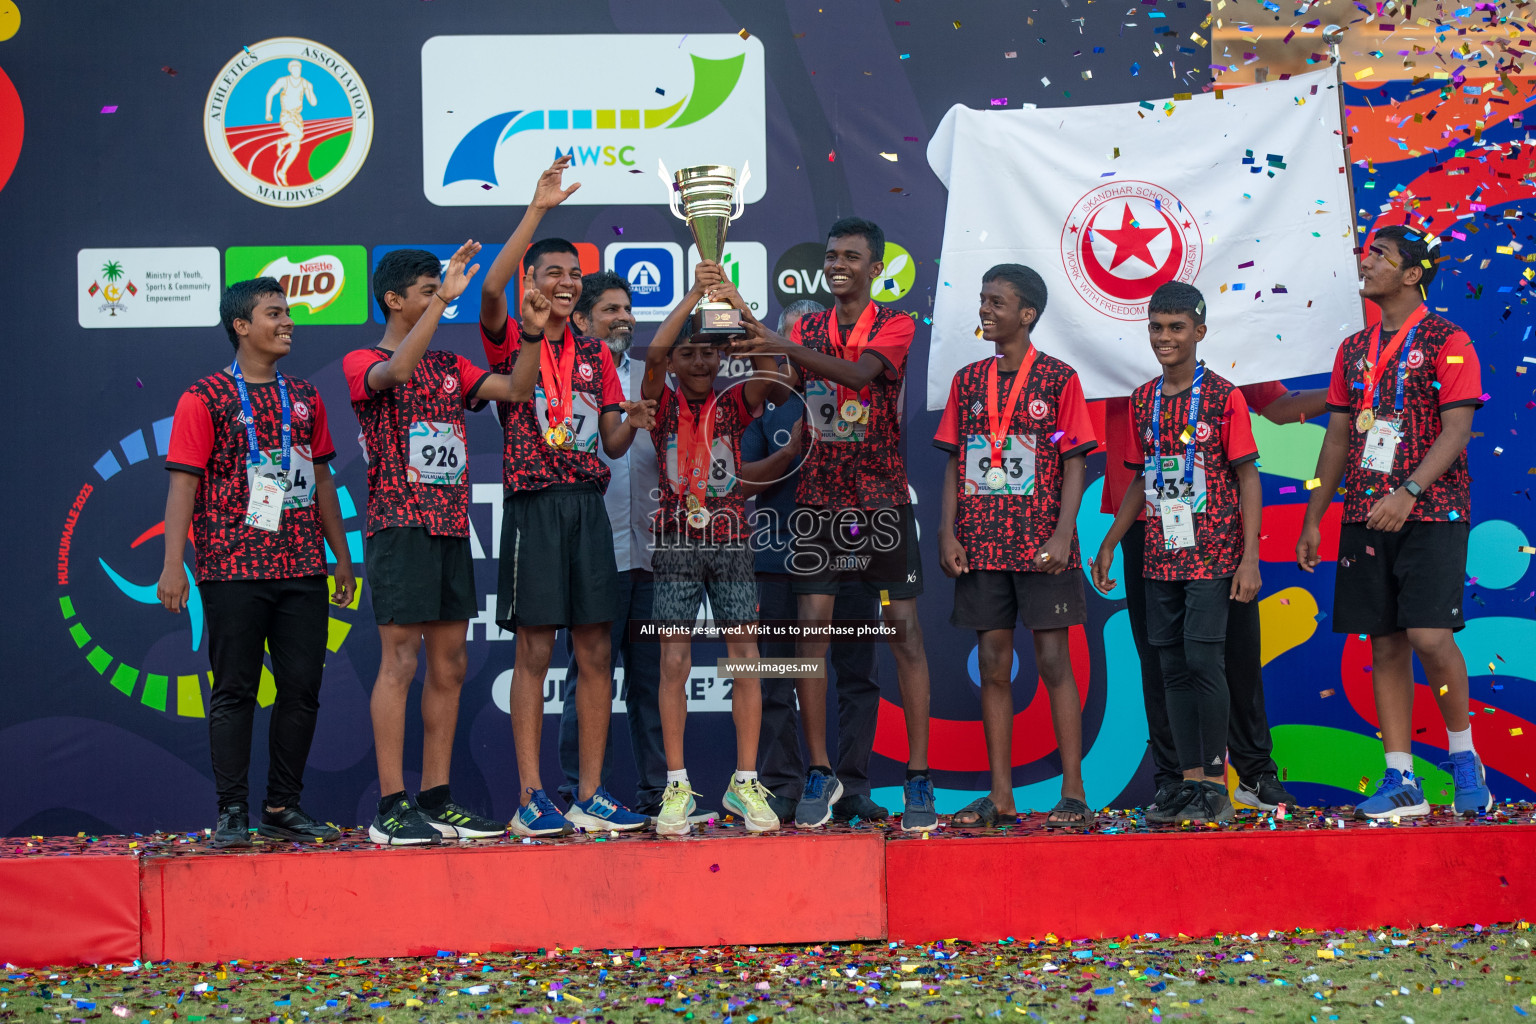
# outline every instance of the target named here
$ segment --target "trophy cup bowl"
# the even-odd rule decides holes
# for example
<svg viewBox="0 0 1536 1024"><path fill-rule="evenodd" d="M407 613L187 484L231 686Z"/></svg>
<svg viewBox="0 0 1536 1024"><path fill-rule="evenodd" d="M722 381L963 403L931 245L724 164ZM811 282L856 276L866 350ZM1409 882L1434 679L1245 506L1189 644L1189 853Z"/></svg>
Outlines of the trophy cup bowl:
<svg viewBox="0 0 1536 1024"><path fill-rule="evenodd" d="M722 258L729 224L743 212L744 185L751 174L745 166L739 183L735 168L723 165L700 165L681 169L672 176L670 204L674 214L687 223L701 258L719 264ZM741 312L727 303L706 301L693 313L690 322L692 340L724 344L742 335Z"/></svg>

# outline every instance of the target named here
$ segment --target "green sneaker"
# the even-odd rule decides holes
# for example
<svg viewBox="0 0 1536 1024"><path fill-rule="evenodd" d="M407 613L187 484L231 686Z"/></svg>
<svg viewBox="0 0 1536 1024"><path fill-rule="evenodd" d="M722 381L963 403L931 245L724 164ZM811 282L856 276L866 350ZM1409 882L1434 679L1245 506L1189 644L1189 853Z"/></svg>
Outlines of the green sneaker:
<svg viewBox="0 0 1536 1024"><path fill-rule="evenodd" d="M764 832L775 831L780 828L779 818L768 802L771 793L755 778L739 782L733 772L723 803L726 810L743 819L749 832Z"/></svg>
<svg viewBox="0 0 1536 1024"><path fill-rule="evenodd" d="M656 819L655 831L659 835L688 835L692 829L689 818L696 806L695 794L687 782L677 781L668 784L663 794L661 810Z"/></svg>

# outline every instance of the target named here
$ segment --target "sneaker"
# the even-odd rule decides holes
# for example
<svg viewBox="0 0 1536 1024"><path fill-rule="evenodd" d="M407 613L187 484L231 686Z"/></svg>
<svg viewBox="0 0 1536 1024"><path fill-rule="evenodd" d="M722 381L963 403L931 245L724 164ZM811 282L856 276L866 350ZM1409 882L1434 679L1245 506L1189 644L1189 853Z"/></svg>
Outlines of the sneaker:
<svg viewBox="0 0 1536 1024"><path fill-rule="evenodd" d="M1261 773L1251 782L1241 781L1232 800L1238 805L1263 811L1274 811L1282 802L1289 808L1296 806L1296 798L1286 790L1276 773Z"/></svg>
<svg viewBox="0 0 1536 1024"><path fill-rule="evenodd" d="M795 809L795 823L798 828L817 828L823 826L831 817L833 804L842 797L843 789L841 782L832 774L813 769L808 772L802 796Z"/></svg>
<svg viewBox="0 0 1536 1024"><path fill-rule="evenodd" d="M232 804L221 808L215 829L209 844L215 848L250 847L248 811L244 804Z"/></svg>
<svg viewBox="0 0 1536 1024"><path fill-rule="evenodd" d="M1159 785L1154 796L1154 800L1147 806L1146 810L1149 817L1160 808L1166 809L1171 806L1176 797L1182 792L1183 779L1175 779Z"/></svg>
<svg viewBox="0 0 1536 1024"><path fill-rule="evenodd" d="M600 785L592 797L585 801L578 800L572 804L567 816L572 824L588 831L629 831L642 828L648 820L645 816L634 813L620 803Z"/></svg>
<svg viewBox="0 0 1536 1024"><path fill-rule="evenodd" d="M417 811L445 837L463 839L486 839L500 837L507 832L506 824L474 813L453 802L450 797L441 807L430 810L417 803Z"/></svg>
<svg viewBox="0 0 1536 1024"><path fill-rule="evenodd" d="M938 817L936 812L934 788L931 778L925 773L906 780L904 791L904 801L905 805L901 819L901 830L908 832L928 832L937 827Z"/></svg>
<svg viewBox="0 0 1536 1024"><path fill-rule="evenodd" d="M1194 823L1201 824L1210 822L1223 823L1231 821L1235 813L1225 785L1221 782L1204 780L1197 783L1198 788L1183 810L1184 819Z"/></svg>
<svg viewBox="0 0 1536 1024"><path fill-rule="evenodd" d="M889 810L875 803L867 794L847 794L833 805L833 816L835 821L850 821L856 819L864 821L882 821L889 817Z"/></svg>
<svg viewBox="0 0 1536 1024"><path fill-rule="evenodd" d="M774 812L782 823L788 823L794 820L796 808L796 801L786 797L782 797L771 794L767 797L769 806Z"/></svg>
<svg viewBox="0 0 1536 1024"><path fill-rule="evenodd" d="M1191 805L1198 800L1200 792L1200 783L1193 780L1180 780L1170 794L1164 795L1160 792L1153 807L1148 809L1146 817L1149 823L1170 823L1188 818Z"/></svg>
<svg viewBox="0 0 1536 1024"><path fill-rule="evenodd" d="M769 806L768 799L771 795L756 777L740 782L733 772L722 804L726 811L741 818L749 832L762 832L777 831L780 826L778 815Z"/></svg>
<svg viewBox="0 0 1536 1024"><path fill-rule="evenodd" d="M1452 752L1448 766L1453 776L1455 792L1453 804L1455 813L1465 815L1485 813L1492 809L1494 799L1487 784L1483 765L1474 751Z"/></svg>
<svg viewBox="0 0 1536 1024"><path fill-rule="evenodd" d="M525 837L540 837L572 834L574 830L571 822L560 813L545 791L529 789L529 801L521 806L510 823L510 829L514 834Z"/></svg>
<svg viewBox="0 0 1536 1024"><path fill-rule="evenodd" d="M1395 817L1423 816L1429 814L1429 806L1419 785L1418 780L1410 775L1406 778L1396 769L1388 768L1375 793L1358 804L1355 809L1355 818L1360 819L1379 819Z"/></svg>
<svg viewBox="0 0 1536 1024"><path fill-rule="evenodd" d="M369 839L376 844L394 846L435 845L441 842L441 835L438 829L408 797L402 796L387 809L379 812L369 828Z"/></svg>
<svg viewBox="0 0 1536 1024"><path fill-rule="evenodd" d="M688 835L691 830L690 816L696 808L696 795L687 782L677 781L668 783L664 793L660 811L655 819L655 830L658 835Z"/></svg>
<svg viewBox="0 0 1536 1024"><path fill-rule="evenodd" d="M340 839L341 832L335 826L316 820L295 804L277 812L264 810L257 831L262 836L299 842L320 843Z"/></svg>

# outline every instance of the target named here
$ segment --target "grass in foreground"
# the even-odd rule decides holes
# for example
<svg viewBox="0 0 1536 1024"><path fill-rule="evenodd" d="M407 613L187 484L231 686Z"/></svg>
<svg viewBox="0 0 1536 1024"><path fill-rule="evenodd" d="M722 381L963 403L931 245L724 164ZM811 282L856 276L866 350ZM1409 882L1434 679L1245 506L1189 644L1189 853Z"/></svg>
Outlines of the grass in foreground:
<svg viewBox="0 0 1536 1024"><path fill-rule="evenodd" d="M866 943L666 950L546 950L523 954L439 954L435 957L306 961L110 965L54 970L7 969L0 984L0 1021L252 1022L310 1024L326 1021L425 1022L510 1018L561 1024L693 1021L726 1024L839 1024L854 1021L1080 1020L1353 1021L1425 1024L1536 1018L1528 924L1512 926L1335 933L1308 932L1170 940L1151 934L1117 940L974 943L954 940L924 945Z"/></svg>

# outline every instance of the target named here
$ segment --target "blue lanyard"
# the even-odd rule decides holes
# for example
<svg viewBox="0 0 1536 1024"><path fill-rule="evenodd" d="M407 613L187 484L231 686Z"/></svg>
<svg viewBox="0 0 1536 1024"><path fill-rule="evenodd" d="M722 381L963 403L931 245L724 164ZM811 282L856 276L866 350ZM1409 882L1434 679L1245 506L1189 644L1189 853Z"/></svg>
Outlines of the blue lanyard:
<svg viewBox="0 0 1536 1024"><path fill-rule="evenodd" d="M230 369L235 381L241 404L246 430L249 464L258 465L263 461L255 424L255 418L243 374L236 359ZM281 468L285 478L290 469L291 461L291 409L285 380L281 372L276 372L276 381L280 396L282 421L281 432Z"/></svg>
<svg viewBox="0 0 1536 1024"><path fill-rule="evenodd" d="M1408 356L1417 331L1417 326L1412 329L1401 347L1396 378L1395 401L1395 415L1400 418L1404 409L1404 395Z"/></svg>
<svg viewBox="0 0 1536 1024"><path fill-rule="evenodd" d="M1202 362L1197 368L1192 387L1188 423L1190 434L1184 459L1183 480L1186 485L1192 485L1197 441L1197 429L1201 392L1206 365ZM1161 435L1160 428L1164 378L1160 378L1154 396L1152 431L1153 435L1153 453L1156 470L1155 485L1160 493L1164 487L1164 478L1161 459Z"/></svg>

